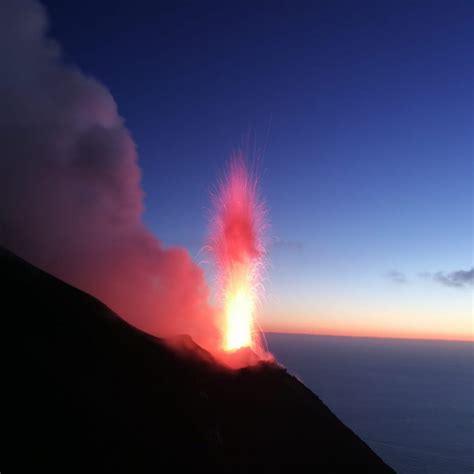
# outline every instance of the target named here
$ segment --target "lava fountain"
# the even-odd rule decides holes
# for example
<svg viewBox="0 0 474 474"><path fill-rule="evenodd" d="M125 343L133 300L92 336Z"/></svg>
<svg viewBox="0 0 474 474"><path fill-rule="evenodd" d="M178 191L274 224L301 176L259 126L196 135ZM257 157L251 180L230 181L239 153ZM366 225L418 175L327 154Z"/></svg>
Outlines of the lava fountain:
<svg viewBox="0 0 474 474"><path fill-rule="evenodd" d="M248 170L242 153L237 153L232 158L225 176L218 186L218 191L214 198L214 216L212 222L210 241L210 248L215 260L218 291L217 295L221 316L222 349L228 353L249 347L257 356L263 354L261 335L255 318L262 289L261 283L265 252L262 238L266 227L265 220L265 207L258 194L257 180Z"/></svg>

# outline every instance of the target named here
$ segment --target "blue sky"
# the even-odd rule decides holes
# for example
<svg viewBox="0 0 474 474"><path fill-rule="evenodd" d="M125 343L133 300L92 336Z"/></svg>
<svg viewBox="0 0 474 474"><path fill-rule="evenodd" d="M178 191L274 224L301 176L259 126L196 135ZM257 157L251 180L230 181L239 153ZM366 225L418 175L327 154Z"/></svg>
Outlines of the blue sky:
<svg viewBox="0 0 474 474"><path fill-rule="evenodd" d="M260 156L261 189L268 206L272 228L263 322L266 327L321 332L424 335L472 336L472 293L470 287L448 287L433 276L437 272L468 271L472 266L472 150L472 3L467 1L437 2L268 1L234 2L44 1L51 19L51 33L62 43L66 60L107 85L137 144L146 198L146 222L166 245L185 245L198 262L206 233L210 193L230 153L248 137ZM402 272L407 282L400 283L386 275L392 271Z"/></svg>

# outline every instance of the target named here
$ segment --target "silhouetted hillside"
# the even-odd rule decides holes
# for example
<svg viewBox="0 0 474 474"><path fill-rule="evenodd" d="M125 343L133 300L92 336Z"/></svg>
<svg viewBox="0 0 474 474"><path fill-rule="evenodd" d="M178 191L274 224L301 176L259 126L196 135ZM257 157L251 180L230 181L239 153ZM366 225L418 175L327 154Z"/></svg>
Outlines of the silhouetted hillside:
<svg viewBox="0 0 474 474"><path fill-rule="evenodd" d="M3 427L8 438L3 461L12 468L10 472L94 472L109 473L176 472L185 467L190 472L274 473L279 472L375 472L386 473L393 472L369 447L339 421L311 391L284 370L268 363L236 371L219 366L206 351L193 349L193 341L185 340L188 350L177 353L161 340L140 332L123 321L96 299L39 270L6 251L0 251L0 265L4 348L8 347L5 360L12 378L4 383L7 398L2 419L11 419L11 425Z"/></svg>

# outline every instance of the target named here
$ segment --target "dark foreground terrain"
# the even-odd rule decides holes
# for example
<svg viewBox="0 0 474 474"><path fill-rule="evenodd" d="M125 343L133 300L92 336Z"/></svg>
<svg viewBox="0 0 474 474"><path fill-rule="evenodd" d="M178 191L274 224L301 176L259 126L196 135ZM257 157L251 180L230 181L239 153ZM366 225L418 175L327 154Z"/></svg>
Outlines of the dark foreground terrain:
<svg viewBox="0 0 474 474"><path fill-rule="evenodd" d="M370 448L336 418L315 394L281 368L268 363L236 371L219 366L204 351L174 352L163 341L140 332L127 324L96 299L43 272L5 251L0 251L0 280L2 292L2 309L6 372L12 379L4 380L3 427L8 440L4 446L2 460L10 472L90 472L113 473L178 472L183 468L190 472L274 473L279 472L393 472Z"/></svg>

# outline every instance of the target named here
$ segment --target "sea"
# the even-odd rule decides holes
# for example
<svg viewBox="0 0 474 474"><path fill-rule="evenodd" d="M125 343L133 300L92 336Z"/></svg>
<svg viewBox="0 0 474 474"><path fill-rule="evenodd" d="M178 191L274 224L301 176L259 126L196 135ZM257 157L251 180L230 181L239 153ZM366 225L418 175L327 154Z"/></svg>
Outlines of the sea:
<svg viewBox="0 0 474 474"><path fill-rule="evenodd" d="M266 337L269 349L285 367L315 393L337 417L369 445L385 462L401 474L474 474L474 343L470 342L369 338L268 333Z"/></svg>

